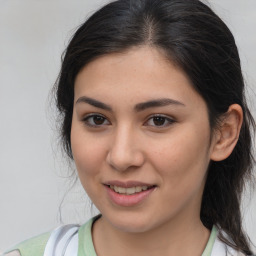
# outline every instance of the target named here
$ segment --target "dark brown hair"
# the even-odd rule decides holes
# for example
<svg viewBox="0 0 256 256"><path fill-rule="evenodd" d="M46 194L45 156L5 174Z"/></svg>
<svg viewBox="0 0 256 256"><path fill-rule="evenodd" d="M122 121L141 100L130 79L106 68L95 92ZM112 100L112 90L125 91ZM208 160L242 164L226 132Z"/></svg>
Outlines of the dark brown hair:
<svg viewBox="0 0 256 256"><path fill-rule="evenodd" d="M218 162L211 162L209 166L208 175L202 200L201 213L201 220L206 227L211 229L214 224L220 227L233 240L229 240L220 233L220 239L234 248L251 255L248 239L242 228L240 205L241 196L246 179L250 178L254 161L252 150L252 132L255 128L255 122L247 106L244 91L244 82L241 70L239 55L232 33L219 17L206 5L197 0L120 0L111 2L92 15L75 33L65 52L59 77L56 83L56 97L57 105L62 117L61 133L64 147L69 157L73 159L70 143L70 134L73 108L74 92L74 81L78 73L86 64L103 55L118 52L122 52L134 46L148 45L163 50L168 58L186 72L196 90L204 99L208 106L209 118L212 129L216 128L218 121L222 115L226 113L230 105L236 103L242 107L244 118L238 142L232 153L226 160Z"/></svg>

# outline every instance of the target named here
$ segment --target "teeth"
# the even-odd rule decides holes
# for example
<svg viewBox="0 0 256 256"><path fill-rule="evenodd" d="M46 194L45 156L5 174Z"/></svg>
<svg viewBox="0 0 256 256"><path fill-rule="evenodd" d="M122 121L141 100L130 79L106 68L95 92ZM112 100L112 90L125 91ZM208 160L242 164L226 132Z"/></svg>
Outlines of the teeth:
<svg viewBox="0 0 256 256"><path fill-rule="evenodd" d="M129 195L134 194L136 192L136 188L134 187L130 188L128 188L126 189L126 193Z"/></svg>
<svg viewBox="0 0 256 256"><path fill-rule="evenodd" d="M126 188L110 185L110 188L116 192L122 194L133 195L131 194L139 193L139 192L147 190L150 187L144 186L138 186L134 187Z"/></svg>
<svg viewBox="0 0 256 256"><path fill-rule="evenodd" d="M117 188L117 192L121 193L125 193L125 191L126 193L125 188L119 187L115 187Z"/></svg>
<svg viewBox="0 0 256 256"><path fill-rule="evenodd" d="M142 191L142 187L138 187L138 185L136 188L136 192L141 192Z"/></svg>

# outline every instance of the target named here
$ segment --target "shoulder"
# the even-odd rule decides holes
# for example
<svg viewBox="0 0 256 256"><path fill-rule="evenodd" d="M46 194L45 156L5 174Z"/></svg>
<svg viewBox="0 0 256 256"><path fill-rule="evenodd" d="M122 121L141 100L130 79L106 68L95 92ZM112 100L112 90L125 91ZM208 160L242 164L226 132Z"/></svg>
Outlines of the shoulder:
<svg viewBox="0 0 256 256"><path fill-rule="evenodd" d="M10 249L2 255L7 256L35 256L35 255L39 256L43 255L45 247L46 244L50 236L51 232L46 232L48 233L45 233L27 240L26 240Z"/></svg>
<svg viewBox="0 0 256 256"><path fill-rule="evenodd" d="M2 256L21 256L20 252L17 250L15 250L8 253L6 253Z"/></svg>
<svg viewBox="0 0 256 256"><path fill-rule="evenodd" d="M219 236L219 232L222 232L222 236L223 234L232 244L232 241L230 237L223 231L219 229L217 229L217 234L213 247L211 256L218 256L222 255L229 256L249 256L251 255L247 255L241 252L236 250L219 239L218 234ZM253 256L252 254L251 256Z"/></svg>
<svg viewBox="0 0 256 256"><path fill-rule="evenodd" d="M0 256L43 256L46 250L48 252L56 249L54 245L55 245L65 240L69 241L72 236L78 231L79 227L80 226L76 225L68 224L69 225L64 225L57 228L50 232L45 233L35 237L31 238L20 243L6 251L3 255L0 252ZM91 218L84 226L83 224L83 229L80 230L82 231L87 231L88 225L89 227L92 220ZM86 234L89 232L85 232Z"/></svg>

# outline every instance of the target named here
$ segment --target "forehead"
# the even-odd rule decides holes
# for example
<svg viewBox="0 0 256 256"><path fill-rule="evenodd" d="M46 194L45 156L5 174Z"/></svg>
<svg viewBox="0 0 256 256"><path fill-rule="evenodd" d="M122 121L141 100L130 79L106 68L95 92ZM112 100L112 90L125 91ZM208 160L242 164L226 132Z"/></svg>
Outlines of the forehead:
<svg viewBox="0 0 256 256"><path fill-rule="evenodd" d="M184 72L165 57L157 48L146 47L141 47L133 48L125 52L105 55L100 57L86 65L78 74L75 81L75 99L84 95L112 101L113 98L124 99L128 99L133 102L147 100L151 98L160 98L167 96L179 101L192 101L196 98L202 98L194 89L190 81Z"/></svg>

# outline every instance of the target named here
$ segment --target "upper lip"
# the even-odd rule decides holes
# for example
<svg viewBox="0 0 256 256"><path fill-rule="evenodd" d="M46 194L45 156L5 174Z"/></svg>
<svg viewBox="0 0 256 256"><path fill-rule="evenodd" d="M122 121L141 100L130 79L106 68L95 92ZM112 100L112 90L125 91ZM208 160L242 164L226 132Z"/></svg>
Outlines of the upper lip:
<svg viewBox="0 0 256 256"><path fill-rule="evenodd" d="M105 185L109 185L121 187L126 188L134 187L139 186L144 186L151 187L156 185L152 184L151 184L138 181L127 181L123 182L125 181L111 180L113 181L109 181L102 183Z"/></svg>

